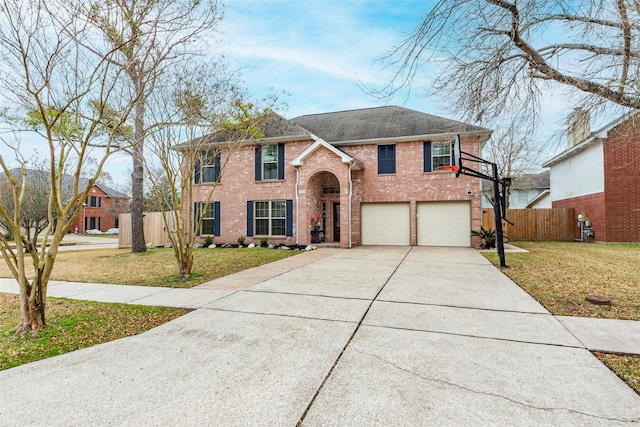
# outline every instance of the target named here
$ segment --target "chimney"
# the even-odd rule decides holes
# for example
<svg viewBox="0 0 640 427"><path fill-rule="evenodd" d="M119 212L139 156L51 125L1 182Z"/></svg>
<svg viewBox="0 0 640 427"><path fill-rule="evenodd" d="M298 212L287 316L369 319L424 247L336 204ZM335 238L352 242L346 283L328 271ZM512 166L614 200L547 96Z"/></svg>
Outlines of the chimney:
<svg viewBox="0 0 640 427"><path fill-rule="evenodd" d="M571 148L585 139L591 134L590 125L590 114L588 110L584 110L581 108L577 108L567 117L567 128L568 148Z"/></svg>

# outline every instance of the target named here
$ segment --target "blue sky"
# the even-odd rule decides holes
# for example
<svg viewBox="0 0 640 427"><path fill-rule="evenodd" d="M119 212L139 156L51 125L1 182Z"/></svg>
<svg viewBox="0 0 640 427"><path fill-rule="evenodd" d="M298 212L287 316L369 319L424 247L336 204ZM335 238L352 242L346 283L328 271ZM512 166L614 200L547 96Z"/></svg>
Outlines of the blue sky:
<svg viewBox="0 0 640 427"><path fill-rule="evenodd" d="M222 24L223 40L219 45L235 66L243 67L242 76L252 92L260 94L272 88L276 91L286 91L289 95L282 98L289 107L283 114L289 118L304 114L372 107L386 104L363 91L362 86L381 88L389 78L375 59L402 39L403 35L420 22L424 11L423 1L366 1L362 0L332 1L259 1L232 0L226 3L225 18ZM439 113L437 102L416 96L401 96L391 102L426 112Z"/></svg>

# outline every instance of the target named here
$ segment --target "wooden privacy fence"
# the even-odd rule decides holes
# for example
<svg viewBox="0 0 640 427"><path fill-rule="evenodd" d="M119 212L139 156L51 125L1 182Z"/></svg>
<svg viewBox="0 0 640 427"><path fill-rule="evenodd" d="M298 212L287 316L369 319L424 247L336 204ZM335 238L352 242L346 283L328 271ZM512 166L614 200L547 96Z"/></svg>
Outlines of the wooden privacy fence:
<svg viewBox="0 0 640 427"><path fill-rule="evenodd" d="M573 241L575 237L577 222L573 208L553 208L549 209L507 209L507 217L514 225L504 223L504 231L509 240L548 241ZM493 209L482 208L482 225L485 229L490 228L495 229L495 225Z"/></svg>
<svg viewBox="0 0 640 427"><path fill-rule="evenodd" d="M168 233L169 231L165 229L165 225L162 216L162 212L145 212L143 220L144 235L145 243L160 246L170 243ZM132 246L131 223L131 213L119 214L119 248L129 248ZM173 232L173 220L174 216L167 212L170 228Z"/></svg>

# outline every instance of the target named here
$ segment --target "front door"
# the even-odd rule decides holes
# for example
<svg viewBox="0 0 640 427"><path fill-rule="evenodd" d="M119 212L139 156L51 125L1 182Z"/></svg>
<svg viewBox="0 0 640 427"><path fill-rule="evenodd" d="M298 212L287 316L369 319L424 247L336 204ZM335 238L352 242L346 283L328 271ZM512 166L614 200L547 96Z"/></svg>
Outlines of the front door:
<svg viewBox="0 0 640 427"><path fill-rule="evenodd" d="M339 242L340 240L340 204L338 203L333 203L333 241L335 241Z"/></svg>

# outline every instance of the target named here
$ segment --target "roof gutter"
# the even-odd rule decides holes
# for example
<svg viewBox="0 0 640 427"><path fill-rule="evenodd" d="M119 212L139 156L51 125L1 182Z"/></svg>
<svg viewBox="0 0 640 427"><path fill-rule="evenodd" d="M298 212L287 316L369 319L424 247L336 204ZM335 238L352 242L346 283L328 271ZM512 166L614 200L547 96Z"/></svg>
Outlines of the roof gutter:
<svg viewBox="0 0 640 427"><path fill-rule="evenodd" d="M350 164L348 170L349 191L348 220L348 248L351 249L352 247L352 203L353 189L352 172L352 168L357 165L354 159Z"/></svg>
<svg viewBox="0 0 640 427"><path fill-rule="evenodd" d="M299 243L299 197L298 193L299 185L299 171L298 166L294 165L294 167L296 171L295 194L295 199L296 203L295 207L296 229L295 233L296 241L296 245L300 244Z"/></svg>

